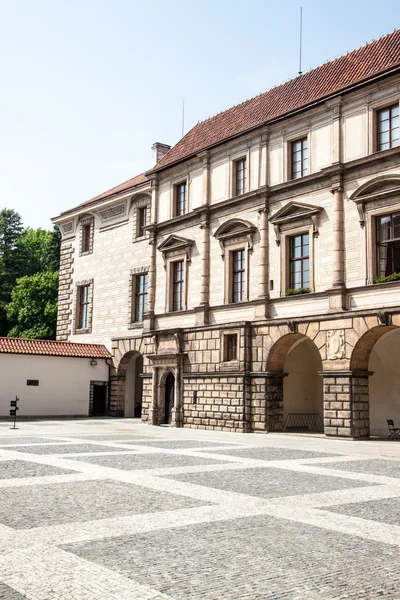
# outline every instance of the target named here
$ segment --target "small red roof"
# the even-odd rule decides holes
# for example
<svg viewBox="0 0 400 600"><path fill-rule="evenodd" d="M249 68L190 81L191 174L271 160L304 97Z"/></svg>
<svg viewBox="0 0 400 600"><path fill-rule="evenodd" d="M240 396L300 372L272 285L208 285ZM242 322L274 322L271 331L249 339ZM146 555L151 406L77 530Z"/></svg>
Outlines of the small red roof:
<svg viewBox="0 0 400 600"><path fill-rule="evenodd" d="M54 356L93 358L111 358L111 355L104 345L96 344L77 343L71 342L46 340L15 338L0 337L0 353L17 354L43 355Z"/></svg>
<svg viewBox="0 0 400 600"><path fill-rule="evenodd" d="M239 134L270 122L340 93L377 75L382 74L396 67L400 67L400 29L399 29L340 57L242 103L197 124L147 173L155 172L200 152Z"/></svg>
<svg viewBox="0 0 400 600"><path fill-rule="evenodd" d="M78 205L72 209L64 212L59 216L62 216L68 214L73 211L84 207L88 207L106 198L111 197L119 193L130 189L145 183L149 181L144 173L134 177L119 185L114 187L107 191L85 202Z"/></svg>

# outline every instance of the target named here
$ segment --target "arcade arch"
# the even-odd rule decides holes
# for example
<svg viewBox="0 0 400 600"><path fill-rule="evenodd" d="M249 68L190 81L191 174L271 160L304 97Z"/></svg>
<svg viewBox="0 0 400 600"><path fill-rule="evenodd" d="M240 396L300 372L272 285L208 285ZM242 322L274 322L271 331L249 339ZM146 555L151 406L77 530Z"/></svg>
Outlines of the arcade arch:
<svg viewBox="0 0 400 600"><path fill-rule="evenodd" d="M387 437L388 433L387 419L391 419L400 424L400 328L395 326L381 326L373 327L359 339L353 351L350 366L353 372L363 372L369 374L369 400L368 404L369 410L369 423L370 435L374 436ZM357 413L357 393L353 397L354 409L353 413Z"/></svg>

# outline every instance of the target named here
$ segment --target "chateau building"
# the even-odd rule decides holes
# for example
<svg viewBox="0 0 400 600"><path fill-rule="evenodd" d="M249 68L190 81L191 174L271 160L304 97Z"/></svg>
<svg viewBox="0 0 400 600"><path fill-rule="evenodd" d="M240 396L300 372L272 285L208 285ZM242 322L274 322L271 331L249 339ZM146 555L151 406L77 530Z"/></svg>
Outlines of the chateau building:
<svg viewBox="0 0 400 600"><path fill-rule="evenodd" d="M196 125L173 147L154 143L152 169L54 218L62 233L58 326L58 339L103 344L113 353L108 411L111 416L140 416L151 425L167 423L178 426L239 431L323 430L326 435L356 438L387 434L387 418L400 422L400 30L396 31Z"/></svg>

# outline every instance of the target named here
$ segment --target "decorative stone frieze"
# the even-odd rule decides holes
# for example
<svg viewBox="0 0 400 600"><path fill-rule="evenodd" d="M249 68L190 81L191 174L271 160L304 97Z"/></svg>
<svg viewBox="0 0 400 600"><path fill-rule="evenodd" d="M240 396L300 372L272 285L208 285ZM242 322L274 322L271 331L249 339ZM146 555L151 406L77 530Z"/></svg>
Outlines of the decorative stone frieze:
<svg viewBox="0 0 400 600"><path fill-rule="evenodd" d="M127 208L127 201L124 202L104 210L98 212L99 217L102 222L106 222L112 219L115 219L125 215Z"/></svg>

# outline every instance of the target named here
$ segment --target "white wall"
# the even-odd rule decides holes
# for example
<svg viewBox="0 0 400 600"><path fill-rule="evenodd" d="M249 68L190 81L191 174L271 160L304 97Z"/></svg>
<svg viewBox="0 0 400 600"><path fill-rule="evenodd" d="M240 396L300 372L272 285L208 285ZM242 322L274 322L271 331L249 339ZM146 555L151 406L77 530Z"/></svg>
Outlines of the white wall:
<svg viewBox="0 0 400 600"><path fill-rule="evenodd" d="M318 350L311 340L307 339L303 339L295 344L288 353L284 366L284 372L289 374L284 378L283 397L284 420L288 413L318 413L322 419L323 413L323 379L318 373L322 368L322 362Z"/></svg>
<svg viewBox="0 0 400 600"><path fill-rule="evenodd" d="M0 354L0 416L9 416L10 401L15 399L16 395L20 398L18 416L25 416L88 415L89 407L89 401L90 381L109 381L109 368L104 359L97 359L97 366L90 366L90 358L79 358L44 356L8 354ZM27 379L34 379L39 380L39 386L26 386Z"/></svg>
<svg viewBox="0 0 400 600"><path fill-rule="evenodd" d="M400 371L399 367L400 347L400 331L394 330L384 336L377 342L372 351L369 362L369 370L375 372L369 379L370 401L370 429L371 435L379 435L387 437L389 433L387 423L387 419L393 419L396 427L400 427Z"/></svg>

